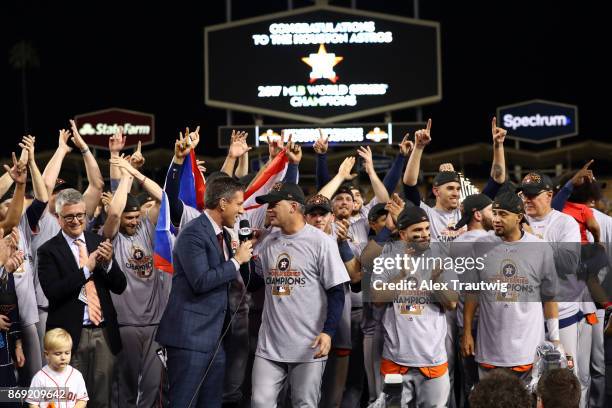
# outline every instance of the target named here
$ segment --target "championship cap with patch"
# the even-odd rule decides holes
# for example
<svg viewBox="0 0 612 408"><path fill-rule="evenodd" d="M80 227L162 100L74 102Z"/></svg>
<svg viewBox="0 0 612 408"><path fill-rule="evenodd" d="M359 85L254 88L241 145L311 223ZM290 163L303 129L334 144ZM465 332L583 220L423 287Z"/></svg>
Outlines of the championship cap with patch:
<svg viewBox="0 0 612 408"><path fill-rule="evenodd" d="M327 213L332 211L330 203L330 200L326 197L320 194L316 194L308 199L306 202L305 210L305 214L309 214L317 210L321 210Z"/></svg>
<svg viewBox="0 0 612 408"><path fill-rule="evenodd" d="M435 177L434 176L433 185L434 187L438 187L444 184L451 182L455 182L460 183L460 178L458 173L454 171L444 171L437 173Z"/></svg>
<svg viewBox="0 0 612 408"><path fill-rule="evenodd" d="M522 192L528 196L534 196L539 194L544 191L553 191L553 184L551 179L547 175L537 172L529 172L523 179L516 192Z"/></svg>
<svg viewBox="0 0 612 408"><path fill-rule="evenodd" d="M305 198L304 194L302 190L297 184L293 183L289 183L277 182L272 187L268 194L262 195L256 198L256 203L261 204L272 203L284 200L295 201L301 204L305 204Z"/></svg>

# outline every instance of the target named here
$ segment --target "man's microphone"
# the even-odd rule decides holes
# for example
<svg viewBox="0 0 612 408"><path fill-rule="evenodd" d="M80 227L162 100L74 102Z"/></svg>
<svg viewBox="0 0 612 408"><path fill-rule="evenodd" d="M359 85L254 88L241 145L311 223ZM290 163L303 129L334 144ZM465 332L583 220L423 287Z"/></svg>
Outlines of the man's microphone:
<svg viewBox="0 0 612 408"><path fill-rule="evenodd" d="M248 220L242 219L239 223L238 237L240 244L249 240L253 237L253 232L251 228L250 229L250 224ZM250 278L250 274L251 270L250 265L250 261L240 265L240 272L242 276L245 285L248 285Z"/></svg>
<svg viewBox="0 0 612 408"><path fill-rule="evenodd" d="M239 221L239 232L238 230L239 241L241 243L251 239L253 236L253 232L251 228L250 229L250 224L248 220L244 219Z"/></svg>

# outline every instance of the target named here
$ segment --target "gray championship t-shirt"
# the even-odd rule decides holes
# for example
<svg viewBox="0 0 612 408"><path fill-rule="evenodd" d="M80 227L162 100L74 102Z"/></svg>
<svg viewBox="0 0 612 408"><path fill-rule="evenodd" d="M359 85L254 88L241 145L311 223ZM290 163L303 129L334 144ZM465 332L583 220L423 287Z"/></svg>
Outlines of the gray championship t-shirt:
<svg viewBox="0 0 612 408"><path fill-rule="evenodd" d="M39 320L36 296L34 284L34 271L31 252L31 242L32 234L26 214L24 213L21 217L18 229L20 238L19 243L19 250L23 251L24 255L24 263L13 273L15 284L15 288L17 296L21 323L24 327L37 323Z"/></svg>
<svg viewBox="0 0 612 408"><path fill-rule="evenodd" d="M545 217L537 218L525 215L536 236L551 244L553 248L555 264L558 274L565 277L562 281L561 290L557 297L561 300L558 305L559 311L559 320L576 315L579 311L579 303L583 291L586 286L584 282L578 280L576 273L579 267L580 257L580 245L581 239L579 225L573 217L553 209Z"/></svg>
<svg viewBox="0 0 612 408"><path fill-rule="evenodd" d="M525 233L520 240L513 242L505 242L495 235L488 235L478 239L475 245L475 255L484 257L484 268L473 275L481 282L493 283L497 282L508 283L507 291L493 289L478 291L480 310L476 343L476 361L500 367L511 367L533 363L537 346L544 340L544 315L541 300L554 296L557 290L557 281L552 246L531 234Z"/></svg>
<svg viewBox="0 0 612 408"><path fill-rule="evenodd" d="M330 236L310 225L306 224L299 232L288 236L279 231L271 232L255 249L258 265L258 270L265 282L265 297L256 355L266 359L282 362L309 362L325 360L325 358L314 360L316 349L310 348L314 340L322 331L327 315L327 303L326 290L349 281L348 274L341 260L336 242Z"/></svg>
<svg viewBox="0 0 612 408"><path fill-rule="evenodd" d="M120 268L124 272L127 282L126 290L120 295L110 293L117 313L118 323L122 325L139 326L154 325L158 324L164 311L167 299L167 287L171 282L170 276L164 272L154 268L153 263L155 225L151 223L147 216L142 216L138 227L134 235L129 236L120 232L113 239L114 256Z"/></svg>
<svg viewBox="0 0 612 408"><path fill-rule="evenodd" d="M400 365L411 367L431 367L438 366L447 362L447 355L445 345L445 340L447 332L447 323L444 310L437 302L431 290L421 289L422 281L431 282L431 269L423 268L409 272L399 269L396 264L393 268L384 270L381 274L372 275L373 285L380 285L376 281L387 283L397 281L402 278L409 282L413 282L414 289L399 290L394 292L393 303L387 304L383 319L384 336L383 358L390 360ZM380 257L385 258L389 257L394 258L398 255L403 256L406 250L406 245L402 240L386 244ZM427 257L434 256L429 249L423 256Z"/></svg>
<svg viewBox="0 0 612 408"><path fill-rule="evenodd" d="M461 212L459 208L457 208L451 211L447 211L430 207L422 201L419 206L425 210L429 219L430 224L431 242L449 242L455 239L465 231L465 227L456 231L452 229L461 218Z"/></svg>

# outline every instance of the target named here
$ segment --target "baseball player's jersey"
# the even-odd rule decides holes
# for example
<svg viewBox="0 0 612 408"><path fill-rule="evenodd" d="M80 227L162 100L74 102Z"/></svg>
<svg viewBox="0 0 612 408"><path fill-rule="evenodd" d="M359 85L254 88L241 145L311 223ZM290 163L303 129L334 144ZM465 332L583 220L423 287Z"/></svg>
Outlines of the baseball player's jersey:
<svg viewBox="0 0 612 408"><path fill-rule="evenodd" d="M493 233L480 229L468 231L462 234L455 239L450 246L450 254L452 258L463 257L468 257L473 255L473 249L471 244L481 238ZM457 326L461 328L464 326L463 321L464 295L460 293L456 308L457 318ZM478 315L478 308L473 318L473 327L477 327ZM461 274L457 276L460 281L466 280L466 276Z"/></svg>
<svg viewBox="0 0 612 408"><path fill-rule="evenodd" d="M585 287L584 282L578 282L576 274L580 261L580 245L581 239L579 225L571 216L553 209L545 217L537 218L525 215L536 236L553 245L555 265L560 276L566 275L556 299L563 300L558 303L559 313L559 320L573 316L579 312L579 306L578 302Z"/></svg>
<svg viewBox="0 0 612 408"><path fill-rule="evenodd" d="M42 402L35 400L26 399L26 403L45 408L70 408L75 406L78 401L88 401L89 399L85 383L82 374L76 369L69 365L65 367L62 372L56 372L46 365L33 377L30 388L38 388L43 387L49 390L58 389L67 388L67 395L63 395L64 399L55 399Z"/></svg>
<svg viewBox="0 0 612 408"><path fill-rule="evenodd" d="M433 292L419 287L423 281L431 281L431 270L423 268L406 274L405 280L409 282L413 282L415 289L403 290L397 292L392 303L387 306L383 317L384 339L383 358L390 360L400 365L411 367L428 367L439 366L447 361L445 342L447 331L447 323L444 311L436 301ZM386 244L381 255L382 258L401 256L405 255L406 245L402 240ZM395 266L371 278L383 282L391 282L401 277L405 272ZM432 250L427 250L425 257L432 256Z"/></svg>
<svg viewBox="0 0 612 408"><path fill-rule="evenodd" d="M37 249L60 232L60 228L59 223L56 217L49 212L47 207L40 219L37 226L36 232L32 234L30 244L31 255L36 273L33 274L37 302L38 306L44 307L48 307L48 301L42 289L38 278L37 257ZM30 234L32 230L26 229L28 234Z"/></svg>
<svg viewBox="0 0 612 408"><path fill-rule="evenodd" d="M24 262L14 273L15 288L17 295L21 324L25 327L39 322L35 288L34 287L34 272L30 247L32 235L26 214L24 213L21 218L18 228L20 238L19 243L19 248L24 254Z"/></svg>
<svg viewBox="0 0 612 408"><path fill-rule="evenodd" d="M552 247L532 234L525 233L520 240L513 242L505 242L495 235L488 235L480 238L475 244L475 255L484 257L485 267L481 270L475 270L474 274L479 282L497 283L507 283L507 292L497 288L478 291L480 311L476 344L476 362L502 367L507 367L530 364L533 362L537 346L544 338L544 319L543 308L540 302L542 294L548 298L556 293L556 274Z"/></svg>
<svg viewBox="0 0 612 408"><path fill-rule="evenodd" d="M322 332L327 314L327 303L326 290L350 280L340 256L337 244L330 236L310 225L306 224L301 230L294 234L286 235L279 231L272 232L258 245L255 251L259 261L258 269L264 280L266 292L256 355L266 359L282 362L312 362L316 351L310 347L315 338Z"/></svg>
<svg viewBox="0 0 612 408"><path fill-rule="evenodd" d="M419 206L426 211L430 224L431 242L448 242L452 241L462 233L466 230L462 229L456 231L452 229L461 218L461 212L459 208L449 211L439 209L430 207L422 201Z"/></svg>
<svg viewBox="0 0 612 408"><path fill-rule="evenodd" d="M163 271L158 270L153 267L153 239L155 231L155 225L151 223L147 216L142 216L135 233L131 236L118 232L113 240L114 255L117 262L127 279L127 286L125 291L122 295L111 294L117 314L118 323L122 325L141 326L158 324L164 311L167 298L164 284L169 284L170 280Z"/></svg>

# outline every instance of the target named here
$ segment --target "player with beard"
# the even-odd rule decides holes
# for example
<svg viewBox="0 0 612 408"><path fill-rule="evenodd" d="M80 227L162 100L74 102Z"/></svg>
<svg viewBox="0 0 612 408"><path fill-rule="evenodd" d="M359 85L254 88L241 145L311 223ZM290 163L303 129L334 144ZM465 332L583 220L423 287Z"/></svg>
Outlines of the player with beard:
<svg viewBox="0 0 612 408"><path fill-rule="evenodd" d="M472 243L481 237L488 235L493 228L492 200L484 194L480 193L467 196L461 204L462 217L454 228L459 229L467 225L467 231L459 236L451 243L450 250L451 257L458 258L469 256L472 252ZM478 381L478 371L473 356L460 356L459 362L462 372L462 393L461 398L466 405L471 390ZM456 312L457 332L459 340L463 337L463 322L464 296L460 294ZM476 310L473 322L473 329L472 336L476 336L477 320L477 312ZM465 274L458 274L459 280L465 281Z"/></svg>
<svg viewBox="0 0 612 408"><path fill-rule="evenodd" d="M402 406L437 407L446 406L450 390L445 342L447 328L445 314L446 309L453 310L456 303L443 294L420 288L423 282L439 282L441 270L428 268L432 265L422 265L417 269L409 269L394 262L394 266L372 277L373 300L379 304L386 303L383 321L385 339L381 367L381 374L399 374L403 375ZM401 240L384 246L382 255L376 260L375 264L383 265L387 259L406 256L429 258L436 255L436 248L430 248L429 222L425 210L418 207L410 206L405 208L396 220ZM413 285L406 290L390 291L383 291L380 285L387 283L397 283L402 282Z"/></svg>
<svg viewBox="0 0 612 408"><path fill-rule="evenodd" d="M498 195L493 203L493 224L495 235L483 235L475 241L472 258L483 258L484 267L469 270L474 284L503 282L507 284L507 291L501 288L490 288L466 294L464 313L464 332L461 343L464 357L475 355L475 359L479 364L479 375L481 379L490 370L501 367L507 368L529 385L537 346L544 340L544 319L546 317L547 339L559 345L559 324L557 302L553 301L557 288L556 274L552 248L545 242L521 229L521 223L524 209L522 201L513 193L507 192ZM474 317L477 304L480 308L476 346L473 339Z"/></svg>
<svg viewBox="0 0 612 408"><path fill-rule="evenodd" d="M116 381L118 393L117 406L154 406L159 396L158 390L161 382L162 365L155 351L161 346L154 340L166 303L170 285L170 280L164 273L153 266L154 236L162 195L162 189L158 184L143 175L122 156L115 156L110 159L111 168L116 168L121 176L119 184L108 207L106 220L103 227L103 235L112 241L116 258L127 279L126 291L120 296L111 294L116 309L123 348L117 360L117 374ZM155 200L155 205L142 214L140 204L137 198L129 193L135 178Z"/></svg>

